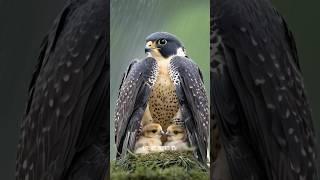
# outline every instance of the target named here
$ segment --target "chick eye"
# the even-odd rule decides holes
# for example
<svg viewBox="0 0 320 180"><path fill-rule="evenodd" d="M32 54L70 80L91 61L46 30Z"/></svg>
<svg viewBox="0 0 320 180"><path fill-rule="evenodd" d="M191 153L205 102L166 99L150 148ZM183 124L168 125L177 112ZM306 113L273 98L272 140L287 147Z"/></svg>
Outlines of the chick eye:
<svg viewBox="0 0 320 180"><path fill-rule="evenodd" d="M174 134L178 134L179 132L178 131L174 131Z"/></svg>
<svg viewBox="0 0 320 180"><path fill-rule="evenodd" d="M152 130L152 133L156 133L158 131L156 130Z"/></svg>
<svg viewBox="0 0 320 180"><path fill-rule="evenodd" d="M158 40L158 42L159 45L163 45L167 44L167 40L165 39L162 39Z"/></svg>

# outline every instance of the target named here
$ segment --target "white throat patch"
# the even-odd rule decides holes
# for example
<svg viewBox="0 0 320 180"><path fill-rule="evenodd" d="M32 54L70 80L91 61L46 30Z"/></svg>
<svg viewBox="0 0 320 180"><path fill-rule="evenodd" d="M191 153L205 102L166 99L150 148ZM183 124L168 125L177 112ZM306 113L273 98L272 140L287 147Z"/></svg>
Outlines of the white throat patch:
<svg viewBox="0 0 320 180"><path fill-rule="evenodd" d="M179 47L181 48L178 48L176 56L184 56L182 57L186 56L186 54L183 49L184 48Z"/></svg>

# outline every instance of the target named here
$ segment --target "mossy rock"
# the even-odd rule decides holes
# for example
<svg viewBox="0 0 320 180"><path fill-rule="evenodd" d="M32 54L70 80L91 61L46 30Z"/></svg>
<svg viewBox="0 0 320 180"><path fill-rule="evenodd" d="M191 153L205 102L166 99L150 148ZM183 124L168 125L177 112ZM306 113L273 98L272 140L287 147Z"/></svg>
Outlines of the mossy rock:
<svg viewBox="0 0 320 180"><path fill-rule="evenodd" d="M111 179L114 180L173 180L186 180L190 179L197 180L209 180L209 174L206 168L202 165L196 160L191 152L185 152L167 151L165 152L157 153L153 153L145 155L139 155L128 153L126 157L122 159L115 161L111 161Z"/></svg>

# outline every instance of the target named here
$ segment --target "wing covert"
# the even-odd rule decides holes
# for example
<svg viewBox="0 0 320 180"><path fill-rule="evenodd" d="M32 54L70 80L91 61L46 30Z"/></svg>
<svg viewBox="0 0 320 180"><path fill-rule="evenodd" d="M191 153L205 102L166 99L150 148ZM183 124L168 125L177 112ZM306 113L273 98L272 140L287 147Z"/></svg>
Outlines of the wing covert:
<svg viewBox="0 0 320 180"><path fill-rule="evenodd" d="M220 72L218 65L215 69L214 83L223 90L223 83L217 81L227 79L236 92L233 100L241 111L232 110L240 119L240 123L243 129L238 128L242 137L246 137L246 141L257 158L262 162L265 173L271 179L293 179L300 178L312 179L315 175L315 137L310 108L305 92L303 80L298 61L294 40L283 19L271 5L269 1L254 1L249 2L245 1L222 1L214 8L223 8L223 11L216 11L214 22L222 42L221 46L217 49L223 57L223 62L215 62L228 70ZM216 108L217 112L224 115L227 120L220 117L220 125L232 120L220 109ZM227 97L227 92L220 91L213 94L216 101L223 92ZM246 11L237 7L251 8L255 11ZM235 135L229 132L223 136ZM238 169L240 174L245 171ZM225 147L229 142L223 142ZM245 6L240 4L245 2Z"/></svg>
<svg viewBox="0 0 320 180"><path fill-rule="evenodd" d="M108 73L107 28L105 24L108 20L107 12L108 2L97 0L93 2L68 2L46 39L39 58L39 63L30 85L28 105L22 122L21 133L17 157L17 179L72 179L79 171L70 172L73 167L81 167L84 161L88 162L95 161L95 171L91 171L95 177L103 178L107 169L107 151L94 154L90 154L90 161L86 153L93 146L106 148L105 132L101 132L99 128L108 129L108 112L101 110L106 108L102 106L108 102L108 88L109 78ZM99 160L93 158L99 156Z"/></svg>
<svg viewBox="0 0 320 180"><path fill-rule="evenodd" d="M197 156L202 162L206 162L207 158L208 137L209 133L209 110L208 101L203 82L201 72L197 65L190 60L184 57L176 56L171 60L170 65L171 73L171 77L176 87L177 94L182 111L182 115L189 139L190 145L197 148Z"/></svg>
<svg viewBox="0 0 320 180"><path fill-rule="evenodd" d="M116 106L115 115L115 138L118 153L117 156L124 155L127 153L127 150L133 150L140 125L141 120L146 107L147 103L151 90L156 78L157 72L157 64L155 59L149 57L140 61L135 60L130 64L121 84L119 95Z"/></svg>

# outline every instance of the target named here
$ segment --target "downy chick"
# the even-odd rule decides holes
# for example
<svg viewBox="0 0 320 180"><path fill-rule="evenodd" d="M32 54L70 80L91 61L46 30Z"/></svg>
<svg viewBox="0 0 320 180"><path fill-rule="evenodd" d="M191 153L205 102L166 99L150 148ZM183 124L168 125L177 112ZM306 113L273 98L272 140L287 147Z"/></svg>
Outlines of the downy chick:
<svg viewBox="0 0 320 180"><path fill-rule="evenodd" d="M146 154L154 152L159 152L163 151L161 138L164 133L160 124L155 123L152 123L145 125L142 130L142 134L137 141L135 145L135 153L138 154Z"/></svg>
<svg viewBox="0 0 320 180"><path fill-rule="evenodd" d="M166 131L167 140L164 145L165 147L166 145L166 150L181 151L192 151L195 149L190 147L189 147L187 142L186 141L186 132L184 128L178 125L174 124L173 124L169 126Z"/></svg>

